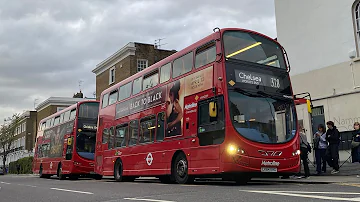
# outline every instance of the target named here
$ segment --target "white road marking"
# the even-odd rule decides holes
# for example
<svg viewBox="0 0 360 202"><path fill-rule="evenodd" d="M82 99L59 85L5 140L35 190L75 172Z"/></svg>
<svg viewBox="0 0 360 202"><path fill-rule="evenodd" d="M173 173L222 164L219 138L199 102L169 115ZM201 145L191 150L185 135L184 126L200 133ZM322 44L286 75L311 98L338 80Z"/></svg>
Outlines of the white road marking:
<svg viewBox="0 0 360 202"><path fill-rule="evenodd" d="M22 184L18 184L16 185L22 186L26 186L36 188L38 186L30 185Z"/></svg>
<svg viewBox="0 0 360 202"><path fill-rule="evenodd" d="M253 193L258 193L269 194L287 196L299 197L308 198L312 198L328 200L348 201L360 201L360 198L349 198L333 197L327 196L311 195L297 194L296 195L297 191L294 191L292 194L291 191L267 191L249 190L239 190L242 191ZM331 192L331 194L335 194L340 193L344 194L344 192ZM301 193L313 193L311 192L298 192ZM330 192L321 192L323 193L330 194ZM351 194L351 193L349 193L347 194ZM360 195L359 192L358 195Z"/></svg>
<svg viewBox="0 0 360 202"><path fill-rule="evenodd" d="M31 185L23 185L26 186L36 188L37 188L37 186Z"/></svg>
<svg viewBox="0 0 360 202"><path fill-rule="evenodd" d="M341 195L360 195L360 192L356 193L350 192L315 192L299 191L275 191L273 192L289 193L295 193L310 194L326 194ZM270 192L272 192L271 190Z"/></svg>
<svg viewBox="0 0 360 202"><path fill-rule="evenodd" d="M57 188L51 188L49 189L55 190L69 192L77 193L86 194L92 195L94 193L88 192L78 191L74 190L70 190Z"/></svg>
<svg viewBox="0 0 360 202"><path fill-rule="evenodd" d="M1 184L5 184L10 185L11 183L4 182L0 182Z"/></svg>
<svg viewBox="0 0 360 202"><path fill-rule="evenodd" d="M174 201L163 200L151 199L137 198L123 198L126 200L140 201L144 201L159 202L176 202Z"/></svg>

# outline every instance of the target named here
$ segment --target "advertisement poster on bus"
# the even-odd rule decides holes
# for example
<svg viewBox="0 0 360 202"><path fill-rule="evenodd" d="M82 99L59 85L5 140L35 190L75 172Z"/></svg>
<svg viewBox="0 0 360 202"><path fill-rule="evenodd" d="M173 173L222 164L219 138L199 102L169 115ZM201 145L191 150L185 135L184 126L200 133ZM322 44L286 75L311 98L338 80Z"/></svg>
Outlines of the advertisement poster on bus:
<svg viewBox="0 0 360 202"><path fill-rule="evenodd" d="M44 134L43 139L46 140L50 140L50 146L49 157L61 157L62 155L64 138L65 134L68 134L72 132L74 124L74 121L71 121L66 123L50 129L44 131Z"/></svg>
<svg viewBox="0 0 360 202"><path fill-rule="evenodd" d="M212 77L213 79L213 70L212 66L187 76L172 83L167 86L168 91L166 95L167 111L166 110L167 118L167 136L172 136L181 135L182 133L181 129L183 128L183 117L184 111L190 109L189 107L185 107L184 98L187 96L191 95L207 90L211 88L213 84ZM194 104L190 106L197 106L194 102Z"/></svg>
<svg viewBox="0 0 360 202"><path fill-rule="evenodd" d="M158 105L166 104L166 114L168 130L167 131L167 136L172 136L181 135L182 131L181 130L183 123L184 104L184 99L186 96L195 94L212 88L213 84L213 66L210 67L189 75L185 77L175 81L165 86L160 87L146 93L133 98L124 102L118 103L116 106L116 119L122 118L131 114L145 110Z"/></svg>

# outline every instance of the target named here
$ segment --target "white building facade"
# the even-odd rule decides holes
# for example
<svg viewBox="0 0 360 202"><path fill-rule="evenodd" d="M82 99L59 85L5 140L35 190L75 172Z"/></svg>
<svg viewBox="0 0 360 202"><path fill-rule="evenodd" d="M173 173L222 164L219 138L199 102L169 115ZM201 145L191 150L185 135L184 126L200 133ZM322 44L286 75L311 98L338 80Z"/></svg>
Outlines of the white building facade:
<svg viewBox="0 0 360 202"><path fill-rule="evenodd" d="M316 129L318 124L324 124L328 121L333 121L341 133L343 141L340 146L341 153L340 160L345 161L349 155L351 130L353 130L353 125L356 121L360 122L360 42L359 38L360 22L360 17L359 0L304 0L300 1L296 0L275 0L275 6L277 33L278 35L277 39L287 52L291 66L291 76L293 89L295 94L300 93L309 92L313 101L313 113L311 117L307 110L307 105L299 105L297 109L299 121L306 127L308 140L312 142L312 135Z"/></svg>
<svg viewBox="0 0 360 202"><path fill-rule="evenodd" d="M15 134L13 135L17 138L11 143L10 150L11 151L8 155L5 163L7 166L11 162L17 161L19 159L26 157L33 156L32 147L33 149L33 141L32 143L33 136L36 132L36 128L34 128L34 124L36 124L36 120L33 118L36 116L36 112L32 111L27 111L20 115L20 119L18 124L15 129ZM3 157L4 156L0 155L0 164L2 165L3 161ZM0 148L0 154L4 152L2 148Z"/></svg>

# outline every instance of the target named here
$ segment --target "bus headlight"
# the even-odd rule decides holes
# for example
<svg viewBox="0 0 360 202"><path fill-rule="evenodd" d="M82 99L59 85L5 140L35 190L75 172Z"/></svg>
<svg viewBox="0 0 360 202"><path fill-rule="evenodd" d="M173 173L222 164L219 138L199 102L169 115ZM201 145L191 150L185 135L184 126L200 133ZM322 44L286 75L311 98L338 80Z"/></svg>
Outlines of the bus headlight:
<svg viewBox="0 0 360 202"><path fill-rule="evenodd" d="M227 150L229 154L235 154L236 152L236 147L233 145L229 145Z"/></svg>
<svg viewBox="0 0 360 202"><path fill-rule="evenodd" d="M245 151L239 148L234 145L229 145L227 149L227 152L232 155L237 153L244 154L245 154Z"/></svg>
<svg viewBox="0 0 360 202"><path fill-rule="evenodd" d="M297 150L291 154L294 156L296 156L300 155L301 152L299 151L301 150Z"/></svg>

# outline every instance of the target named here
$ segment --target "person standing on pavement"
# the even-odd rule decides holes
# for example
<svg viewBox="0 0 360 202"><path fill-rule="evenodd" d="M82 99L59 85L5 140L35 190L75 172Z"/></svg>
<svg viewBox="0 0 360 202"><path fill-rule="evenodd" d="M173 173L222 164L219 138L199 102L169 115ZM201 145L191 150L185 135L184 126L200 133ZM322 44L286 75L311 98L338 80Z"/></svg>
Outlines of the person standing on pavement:
<svg viewBox="0 0 360 202"><path fill-rule="evenodd" d="M310 174L310 172L308 162L308 155L310 146L307 140L303 126L300 126L299 130L300 138L300 157L303 162L304 170L305 174L305 178L309 178Z"/></svg>
<svg viewBox="0 0 360 202"><path fill-rule="evenodd" d="M329 166L333 168L333 169L331 172L331 174L335 174L339 173L339 151L340 135L338 130L332 121L329 121L325 124L327 124L328 129L326 132L326 140L327 140L329 144L327 150L327 158Z"/></svg>
<svg viewBox="0 0 360 202"><path fill-rule="evenodd" d="M318 126L318 130L314 135L314 146L316 162L317 168L316 166L316 171L317 171L316 175L321 175L321 172L326 173L326 151L328 144L326 140L326 130L323 124L321 124Z"/></svg>
<svg viewBox="0 0 360 202"><path fill-rule="evenodd" d="M355 122L354 125L354 129L352 137L352 150L351 148L352 161L353 163L358 162L360 163L360 124L359 122Z"/></svg>
<svg viewBox="0 0 360 202"><path fill-rule="evenodd" d="M17 174L20 174L20 164L17 164L16 166L17 170Z"/></svg>

